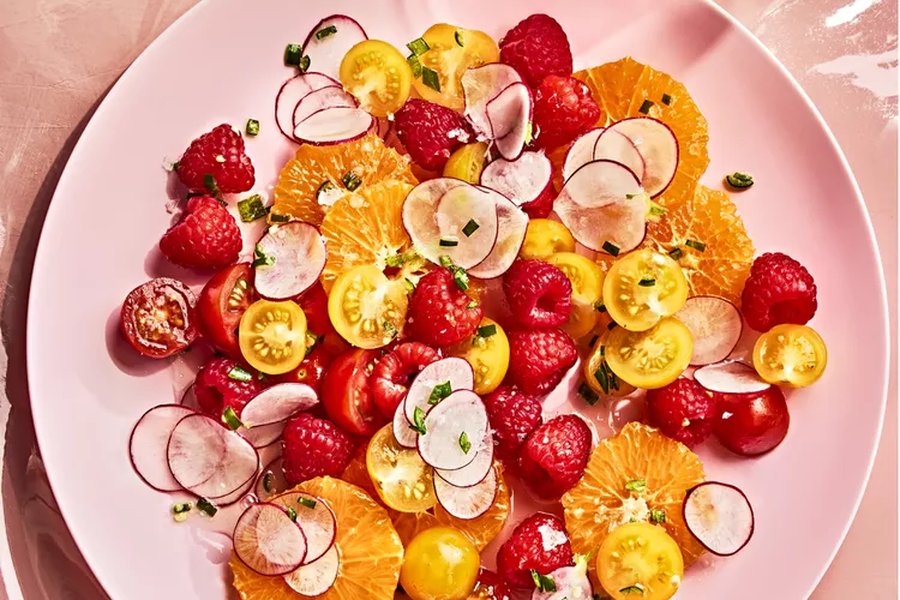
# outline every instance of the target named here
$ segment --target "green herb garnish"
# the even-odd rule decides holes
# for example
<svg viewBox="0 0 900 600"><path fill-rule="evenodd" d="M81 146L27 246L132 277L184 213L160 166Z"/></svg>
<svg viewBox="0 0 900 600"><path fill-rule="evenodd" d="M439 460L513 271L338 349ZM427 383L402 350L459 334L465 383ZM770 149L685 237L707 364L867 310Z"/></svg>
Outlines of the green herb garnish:
<svg viewBox="0 0 900 600"><path fill-rule="evenodd" d="M625 490L630 492L641 493L646 490L646 481L642 479L633 479L635 480L628 481L625 485Z"/></svg>
<svg viewBox="0 0 900 600"><path fill-rule="evenodd" d="M439 77L437 72L427 67L422 66L421 75L423 83L436 91L441 92L441 87Z"/></svg>
<svg viewBox="0 0 900 600"><path fill-rule="evenodd" d="M360 186L362 181L354 172L350 171L342 176L342 182L348 191L352 191L356 190Z"/></svg>
<svg viewBox="0 0 900 600"><path fill-rule="evenodd" d="M598 394L593 390L585 383L582 383L578 389L578 393L589 405L594 406L600 399Z"/></svg>
<svg viewBox="0 0 900 600"><path fill-rule="evenodd" d="M467 236L465 237L470 237L473 233L479 229L480 225L474 220L470 219L461 231Z"/></svg>
<svg viewBox="0 0 900 600"><path fill-rule="evenodd" d="M487 338L492 336L497 333L497 325L493 324L483 326L479 327L476 331L476 336L480 338Z"/></svg>
<svg viewBox="0 0 900 600"><path fill-rule="evenodd" d="M270 213L269 218L271 222L276 223L281 223L288 222L290 219L290 216L276 213Z"/></svg>
<svg viewBox="0 0 900 600"><path fill-rule="evenodd" d="M301 495L298 499L298 503L308 508L313 509L317 507L317 501L313 499Z"/></svg>
<svg viewBox="0 0 900 600"><path fill-rule="evenodd" d="M554 580L548 576L542 575L537 571L531 568L530 572L536 588L542 592L555 592L557 588Z"/></svg>
<svg viewBox="0 0 900 600"><path fill-rule="evenodd" d="M403 283L405 287L409 293L413 292L415 289L416 285L412 280L408 278L404 278Z"/></svg>
<svg viewBox="0 0 900 600"><path fill-rule="evenodd" d="M439 246L444 247L453 247L458 246L459 242L457 240L445 238L441 238L439 241Z"/></svg>
<svg viewBox="0 0 900 600"><path fill-rule="evenodd" d="M188 502L183 503L179 503L173 504L171 509L173 514L173 519L177 522L184 522L187 518L189 513L193 507L192 503Z"/></svg>
<svg viewBox="0 0 900 600"><path fill-rule="evenodd" d="M693 240L686 240L685 245L698 251L703 252L706 248L706 244L702 242Z"/></svg>
<svg viewBox="0 0 900 600"><path fill-rule="evenodd" d="M253 267L266 266L271 266L275 264L275 257L267 255L260 245L256 244L254 252L255 258L252 264Z"/></svg>
<svg viewBox="0 0 900 600"><path fill-rule="evenodd" d="M642 287L651 287L655 286L656 282L657 281L653 278L641 278L643 279L639 280L638 285Z"/></svg>
<svg viewBox="0 0 900 600"><path fill-rule="evenodd" d="M261 196L259 194L255 194L238 202L238 209L242 222L248 223L267 216L268 210L263 203Z"/></svg>
<svg viewBox="0 0 900 600"><path fill-rule="evenodd" d="M285 510L292 521L296 522L298 515L297 510L290 506L285 508Z"/></svg>
<svg viewBox="0 0 900 600"><path fill-rule="evenodd" d="M435 405L452 393L452 390L450 380L442 383L435 386L430 394L428 401L428 405Z"/></svg>
<svg viewBox="0 0 900 600"><path fill-rule="evenodd" d="M413 424L412 428L422 435L426 435L426 428L424 422L425 412L420 406L416 406L414 410L413 420Z"/></svg>
<svg viewBox="0 0 900 600"><path fill-rule="evenodd" d="M273 489L273 483L274 475L271 471L267 471L264 475L262 480L263 488L267 493L271 493Z"/></svg>
<svg viewBox="0 0 900 600"><path fill-rule="evenodd" d="M258 136L260 128L260 124L258 120L250 118L246 123L245 130L248 136Z"/></svg>
<svg viewBox="0 0 900 600"><path fill-rule="evenodd" d="M284 64L287 66L301 66L302 58L302 48L300 44L292 43L286 45L284 55Z"/></svg>
<svg viewBox="0 0 900 600"><path fill-rule="evenodd" d="M252 374L238 365L234 365L227 373L228 378L236 381L247 382L252 380L253 378Z"/></svg>
<svg viewBox="0 0 900 600"><path fill-rule="evenodd" d="M619 590L620 593L627 594L638 593L642 595L644 594L644 590L643 586L639 584L634 585L625 587Z"/></svg>
<svg viewBox="0 0 900 600"><path fill-rule="evenodd" d="M406 44L407 48L416 56L420 56L426 52L430 49L430 47L426 40L420 37Z"/></svg>
<svg viewBox="0 0 900 600"><path fill-rule="evenodd" d="M467 455L471 448L471 443L469 440L466 432L462 432L459 437L459 445L462 450Z"/></svg>
<svg viewBox="0 0 900 600"><path fill-rule="evenodd" d="M300 72L303 73L307 72L310 66L311 58L307 55L302 56L300 61L299 68Z"/></svg>
<svg viewBox="0 0 900 600"><path fill-rule="evenodd" d="M654 106L654 102L645 99L639 109L639 112L643 114L648 114L649 110Z"/></svg>
<svg viewBox="0 0 900 600"><path fill-rule="evenodd" d="M604 313L608 311L605 305L602 301L597 301L594 305L595 312L596 311L600 313Z"/></svg>
<svg viewBox="0 0 900 600"><path fill-rule="evenodd" d="M595 370L594 375L603 390L605 394L609 394L610 384L608 375L608 371L605 367L605 363L601 363L599 367Z"/></svg>
<svg viewBox="0 0 900 600"><path fill-rule="evenodd" d="M741 172L736 172L725 177L727 183L732 187L738 189L743 189L751 187L754 183L753 178L750 174Z"/></svg>
<svg viewBox="0 0 900 600"><path fill-rule="evenodd" d="M330 180L325 180L320 184L316 190L315 194L317 201L318 201L321 194L326 193L337 188Z"/></svg>
<svg viewBox="0 0 900 600"><path fill-rule="evenodd" d="M453 275L454 281L459 288L464 291L468 290L469 286L469 280L468 273L463 269L455 265L448 255L444 255L439 258L440 265L449 269Z"/></svg>
<svg viewBox="0 0 900 600"><path fill-rule="evenodd" d="M683 257L683 251L680 247L676 247L668 252L668 256L677 261Z"/></svg>
<svg viewBox="0 0 900 600"><path fill-rule="evenodd" d="M667 213L667 209L654 202L651 202L649 213L650 217L660 217Z"/></svg>
<svg viewBox="0 0 900 600"><path fill-rule="evenodd" d="M420 61L418 57L413 53L407 57L407 61L410 66L413 73L414 78L419 78L422 74L422 66Z"/></svg>
<svg viewBox="0 0 900 600"><path fill-rule="evenodd" d="M456 30L454 34L454 38L457 45L461 47L464 47L464 43L462 37L462 31L460 30Z"/></svg>
<svg viewBox="0 0 900 600"><path fill-rule="evenodd" d="M204 183L204 186L207 190L212 196L217 197L220 195L220 191L214 176L210 174L205 174L203 179Z"/></svg>
<svg viewBox="0 0 900 600"><path fill-rule="evenodd" d="M231 430L236 430L240 428L243 424L232 407L228 405L223 412L221 419Z"/></svg>
<svg viewBox="0 0 900 600"><path fill-rule="evenodd" d="M477 301L476 300L472 300L467 304L466 308L469 309L474 309L478 307L479 305Z"/></svg>
<svg viewBox="0 0 900 600"><path fill-rule="evenodd" d="M664 510L656 509L651 509L649 519L651 523L656 524L661 524L666 522L666 514Z"/></svg>
<svg viewBox="0 0 900 600"><path fill-rule="evenodd" d="M197 500L196 507L210 517L213 517L218 511L218 507L213 503L205 498L202 497Z"/></svg>
<svg viewBox="0 0 900 600"><path fill-rule="evenodd" d="M390 267L397 268L403 265L408 259L407 255L403 253L399 253L386 257L385 262L386 266Z"/></svg>
<svg viewBox="0 0 900 600"><path fill-rule="evenodd" d="M620 252L620 248L614 244L608 241L605 241L602 246L602 250L603 250L613 256L618 256L619 252Z"/></svg>
<svg viewBox="0 0 900 600"><path fill-rule="evenodd" d="M316 32L315 36L317 40L321 40L337 33L337 29L335 25L331 25Z"/></svg>
<svg viewBox="0 0 900 600"><path fill-rule="evenodd" d="M661 98L662 103L668 106L669 105L671 104L672 98L668 93L664 93Z"/></svg>

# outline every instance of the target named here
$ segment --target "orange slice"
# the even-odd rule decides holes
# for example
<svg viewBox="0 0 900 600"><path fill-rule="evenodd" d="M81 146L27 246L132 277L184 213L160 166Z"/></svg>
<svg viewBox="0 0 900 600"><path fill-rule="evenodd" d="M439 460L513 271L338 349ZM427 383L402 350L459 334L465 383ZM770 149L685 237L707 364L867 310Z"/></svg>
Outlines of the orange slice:
<svg viewBox="0 0 900 600"><path fill-rule="evenodd" d="M390 179L416 184L416 180L409 167L409 159L390 148L376 135L368 134L360 139L335 145L319 146L304 144L299 147L294 157L285 164L280 173L274 189L270 223L286 217L301 220L317 225L321 223L325 211L317 199L317 193L324 184L334 190L328 194L333 198L348 188L344 180L350 172L360 181L358 191L377 183Z"/></svg>
<svg viewBox="0 0 900 600"><path fill-rule="evenodd" d="M394 598L403 559L403 546L385 510L361 489L343 481L329 477L320 477L301 484L294 489L316 496L329 504L338 519L336 542L340 557L339 573L334 585L325 593L315 597L321 600L357 600L364 597L373 600L389 600ZM233 585L243 600L296 600L297 594L279 577L262 576L254 572L233 556L230 563L234 576ZM269 501L278 502L278 496Z"/></svg>
<svg viewBox="0 0 900 600"><path fill-rule="evenodd" d="M566 529L570 533L573 550L580 554L588 554L597 550L610 531L640 512L637 507L665 512L665 521L662 525L677 542L688 565L703 553L703 548L686 527L682 514L682 504L687 491L704 480L703 467L697 455L684 445L661 434L657 430L637 422L628 424L616 435L601 442L591 455L583 479L562 497ZM627 486L637 491L628 491Z"/></svg>
<svg viewBox="0 0 900 600"><path fill-rule="evenodd" d="M607 126L624 118L647 116L655 118L667 124L675 134L679 145L679 162L676 174L670 185L656 201L665 207L676 207L687 200L709 163L707 148L708 136L707 121L700 112L684 85L664 73L627 57L620 60L577 72L573 75L587 84L601 109L601 121L597 126ZM551 155L561 168L559 152Z"/></svg>

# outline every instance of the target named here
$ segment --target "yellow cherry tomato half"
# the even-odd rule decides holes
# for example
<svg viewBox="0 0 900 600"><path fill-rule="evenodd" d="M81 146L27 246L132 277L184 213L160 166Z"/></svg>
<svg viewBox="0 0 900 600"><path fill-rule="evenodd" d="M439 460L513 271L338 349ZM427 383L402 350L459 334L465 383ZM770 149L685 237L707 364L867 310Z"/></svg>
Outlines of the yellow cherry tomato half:
<svg viewBox="0 0 900 600"><path fill-rule="evenodd" d="M581 338L592 331L597 321L597 314L595 305L601 298L604 275L598 264L584 256L573 252L558 252L548 257L547 262L563 271L572 285L572 310L567 322L561 328L575 339Z"/></svg>
<svg viewBox="0 0 900 600"><path fill-rule="evenodd" d="M684 306L688 295L688 282L679 264L670 257L648 249L632 252L617 260L608 271L603 286L603 301L612 319L626 329L633 331L644 331L650 329L663 317L672 315Z"/></svg>
<svg viewBox="0 0 900 600"><path fill-rule="evenodd" d="M620 379L609 367L605 358L607 333L597 339L587 359L582 362L583 375L585 382L594 392L610 397L623 397L635 391L635 387Z"/></svg>
<svg viewBox="0 0 900 600"><path fill-rule="evenodd" d="M433 469L422 460L415 448L405 448L399 445L393 433L392 425L388 424L373 435L367 447L366 456L366 465L368 473L379 496L386 505L397 511L411 513L423 512L435 506L436 499L433 486Z"/></svg>
<svg viewBox="0 0 900 600"><path fill-rule="evenodd" d="M646 522L636 522L621 525L608 534L599 548L596 561L597 574L603 588L615 600L667 600L676 594L684 574L684 564L682 554L677 543L663 528Z"/></svg>
<svg viewBox="0 0 900 600"><path fill-rule="evenodd" d="M443 172L444 176L458 179L475 184L479 183L486 159L487 153L487 144L483 142L476 142L462 146L452 153L445 166Z"/></svg>
<svg viewBox="0 0 900 600"><path fill-rule="evenodd" d="M491 319L484 317L480 323L475 335L447 349L446 354L463 358L472 366L475 380L474 392L481 395L494 391L504 379L509 365L510 349L508 338L501 326Z"/></svg>
<svg viewBox="0 0 900 600"><path fill-rule="evenodd" d="M403 106L409 97L412 83L412 69L403 54L389 43L378 40L365 40L352 47L343 58L340 67L340 79L345 89L359 100L361 107L377 117L383 117L396 112Z"/></svg>
<svg viewBox="0 0 900 600"><path fill-rule="evenodd" d="M536 259L545 260L555 253L562 252L575 252L576 242L568 229L560 222L548 219L531 219L527 225L526 234L519 256L524 259Z"/></svg>
<svg viewBox="0 0 900 600"><path fill-rule="evenodd" d="M407 546L400 574L400 584L412 600L466 600L475 587L480 567L480 555L477 549L465 534L453 527L435 527L426 530L415 536Z"/></svg>
<svg viewBox="0 0 900 600"><path fill-rule="evenodd" d="M335 329L343 338L356 347L368 349L383 347L396 338L401 332L407 312L408 298L403 282L389 279L374 265L360 265L341 274L333 284L328 300L328 315Z"/></svg>
<svg viewBox="0 0 900 600"><path fill-rule="evenodd" d="M814 329L804 325L783 324L774 327L768 332L761 335L754 346L753 355L753 364L761 378L770 383L779 385L783 384L795 387L805 387L817 381L823 373L827 362L827 349L824 341Z"/></svg>
<svg viewBox="0 0 900 600"><path fill-rule="evenodd" d="M241 318L239 326L239 346L243 357L252 367L265 374L276 375L286 373L298 367L306 355L307 345L307 322L303 310L293 301L277 301L259 300L249 306Z"/></svg>
<svg viewBox="0 0 900 600"><path fill-rule="evenodd" d="M485 64L499 61L499 49L497 43L488 35L480 31L465 29L447 23L440 23L431 26L422 36L429 48L417 56L423 72L414 79L413 84L419 95L425 99L455 110L461 110L464 106L464 97L460 78L467 69ZM434 73L429 75L426 69Z"/></svg>
<svg viewBox="0 0 900 600"><path fill-rule="evenodd" d="M634 333L618 326L610 332L606 341L604 357L609 368L621 379L637 388L646 389L660 388L672 382L680 376L689 365L693 350L693 340L689 329L680 321L673 317L666 317L649 330Z"/></svg>

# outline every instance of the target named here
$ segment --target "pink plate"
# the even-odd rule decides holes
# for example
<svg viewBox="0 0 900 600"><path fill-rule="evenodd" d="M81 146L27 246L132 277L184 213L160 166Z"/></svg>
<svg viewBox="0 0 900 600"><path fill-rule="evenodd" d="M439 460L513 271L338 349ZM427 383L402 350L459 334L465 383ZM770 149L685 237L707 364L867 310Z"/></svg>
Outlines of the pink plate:
<svg viewBox="0 0 900 600"><path fill-rule="evenodd" d="M142 360L127 348L116 331L118 309L127 292L150 277L169 274L198 286L205 278L173 267L160 258L155 245L173 217L166 211L167 175L160 164L176 159L192 138L224 121L241 128L250 117L261 120L261 135L246 142L257 169L257 191L266 193L294 147L277 131L273 111L275 93L292 71L281 64L285 43L302 41L309 27L336 8L325 2L219 0L200 3L157 40L119 80L89 123L63 174L46 221L34 269L28 320L28 373L35 426L53 490L76 542L109 595L114 599L199 598L209 600L229 597L228 541L198 517L176 526L168 513L172 499L146 487L130 469L127 450L128 435L137 418L151 405L177 401L202 350L171 361ZM754 174L756 186L734 197L759 251L782 250L802 260L817 279L820 307L813 324L829 344L829 370L815 387L790 393L792 428L784 444L757 460L737 459L709 444L700 451L710 477L739 485L753 502L758 526L750 544L734 558L705 558L688 572L679 598L750 598L807 598L836 552L859 504L878 441L886 397L888 351L885 288L871 226L847 163L811 103L778 63L747 31L711 3L701 0L607 0L542 2L568 31L579 68L631 55L674 75L686 85L709 121L711 162L703 182L718 189L725 173L740 170ZM374 9L369 1L345 0L339 9L359 19L371 37L386 39L401 47L434 22L447 21L485 30L498 38L538 4L512 0L394 1ZM566 407L571 381L546 402L549 412ZM599 432L606 431L607 410L588 411Z"/></svg>

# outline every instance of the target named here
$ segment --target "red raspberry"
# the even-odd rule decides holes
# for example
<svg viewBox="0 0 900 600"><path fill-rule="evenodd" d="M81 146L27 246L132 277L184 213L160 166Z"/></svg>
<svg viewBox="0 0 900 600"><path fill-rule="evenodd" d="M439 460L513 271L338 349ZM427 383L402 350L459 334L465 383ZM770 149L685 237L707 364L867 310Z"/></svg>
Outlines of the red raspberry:
<svg viewBox="0 0 900 600"><path fill-rule="evenodd" d="M482 568L479 574L474 590L469 596L469 600L512 600L512 594L508 586L502 578L496 572Z"/></svg>
<svg viewBox="0 0 900 600"><path fill-rule="evenodd" d="M252 374L251 369L232 359L226 358L214 358L202 366L196 377L193 388L195 396L201 411L216 419L221 417L226 407L231 407L239 417L244 406L264 388L254 376L249 381L233 378L242 376L236 368Z"/></svg>
<svg viewBox="0 0 900 600"><path fill-rule="evenodd" d="M506 382L518 387L522 392L544 396L555 388L569 369L576 363L578 356L575 343L569 335L558 329L549 330L513 330L508 333L510 348L510 356Z"/></svg>
<svg viewBox="0 0 900 600"><path fill-rule="evenodd" d="M389 418L393 417L399 404L405 397L413 380L425 366L439 359L437 351L430 347L417 342L408 342L400 344L380 359L369 378L369 384L376 404L383 415Z"/></svg>
<svg viewBox="0 0 900 600"><path fill-rule="evenodd" d="M340 476L351 460L355 447L353 439L328 420L316 417L308 413L302 413L288 422L283 434L283 466L286 479L292 486L318 476Z"/></svg>
<svg viewBox="0 0 900 600"><path fill-rule="evenodd" d="M183 267L205 269L219 269L236 262L242 246L241 234L233 216L213 198L206 196L195 196L188 201L187 210L181 221L172 227L164 234L159 243L160 251L172 262Z"/></svg>
<svg viewBox="0 0 900 600"><path fill-rule="evenodd" d="M537 198L521 205L521 209L532 219L541 218L547 218L552 211L554 201L556 196L552 186L548 186Z"/></svg>
<svg viewBox="0 0 900 600"><path fill-rule="evenodd" d="M650 424L659 428L663 434L688 446L693 447L705 440L711 433L716 412L716 404L714 395L706 390L692 379L681 378L661 388L649 390L646 397Z"/></svg>
<svg viewBox="0 0 900 600"><path fill-rule="evenodd" d="M588 87L582 82L570 76L550 76L543 80L535 91L534 122L537 133L535 142L538 147L550 149L569 143L595 125L600 117L601 112Z"/></svg>
<svg viewBox="0 0 900 600"><path fill-rule="evenodd" d="M557 569L575 564L570 542L563 523L558 517L546 513L538 512L528 517L517 525L509 538L500 548L497 555L497 571L512 587L527 588L535 588L531 572L533 569L542 575L547 575Z"/></svg>
<svg viewBox="0 0 900 600"><path fill-rule="evenodd" d="M547 14L533 14L519 23L502 38L499 44L501 62L516 68L533 90L548 75L568 76L573 73L573 60L568 38L558 22Z"/></svg>
<svg viewBox="0 0 900 600"><path fill-rule="evenodd" d="M483 316L483 309L458 287L448 269L439 268L423 276L414 290L409 303L407 332L411 338L434 347L442 347L457 343L473 335Z"/></svg>
<svg viewBox="0 0 900 600"><path fill-rule="evenodd" d="M395 115L395 124L398 137L415 163L428 170L439 171L443 168L453 151L462 144L466 143L473 137L471 128L461 115L446 107L422 99L410 99Z"/></svg>
<svg viewBox="0 0 900 600"><path fill-rule="evenodd" d="M192 142L176 165L176 171L181 182L192 191L213 193L216 188L223 193L235 193L247 191L253 187L255 180L254 167L245 152L244 140L230 125L222 124ZM211 176L213 181L207 181L207 176ZM214 182L214 186L207 185Z"/></svg>
<svg viewBox="0 0 900 600"><path fill-rule="evenodd" d="M764 332L779 324L806 324L814 315L817 309L817 289L813 278L805 267L797 261L782 253L766 253L755 259L742 293L742 311L749 325L755 330Z"/></svg>
<svg viewBox="0 0 900 600"><path fill-rule="evenodd" d="M571 311L571 301L572 289L571 282L559 268L539 260L516 260L503 277L503 287L512 314L519 324L527 327L544 329L560 326L566 322Z"/></svg>
<svg viewBox="0 0 900 600"><path fill-rule="evenodd" d="M542 406L539 398L519 391L509 386L501 386L483 398L487 411L492 430L498 456L506 460L514 460L518 455L519 449L526 439L542 422Z"/></svg>
<svg viewBox="0 0 900 600"><path fill-rule="evenodd" d="M582 476L590 455L592 436L587 424L580 418L574 415L560 415L548 421L533 431L520 450L519 469L522 479L537 496L544 499L557 499L565 492L577 483Z"/></svg>

